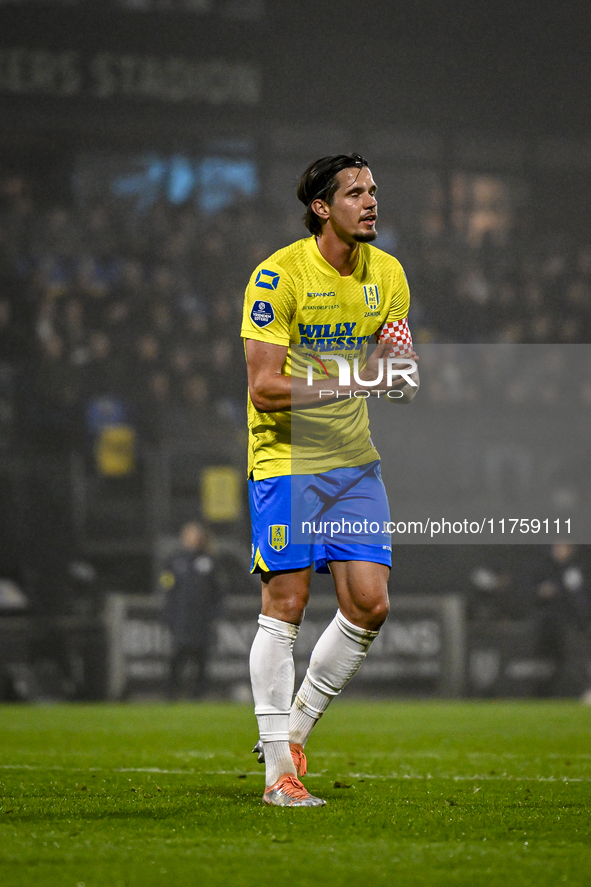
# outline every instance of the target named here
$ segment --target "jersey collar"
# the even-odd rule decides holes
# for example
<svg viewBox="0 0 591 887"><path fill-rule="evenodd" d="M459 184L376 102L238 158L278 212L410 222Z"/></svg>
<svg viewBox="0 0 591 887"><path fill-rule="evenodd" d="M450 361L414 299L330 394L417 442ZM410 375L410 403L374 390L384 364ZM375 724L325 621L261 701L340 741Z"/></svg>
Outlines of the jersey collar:
<svg viewBox="0 0 591 887"><path fill-rule="evenodd" d="M329 277L342 279L338 272L321 254L317 245L315 235L305 240L308 254L314 265L324 274ZM355 269L350 277L357 279L362 279L366 259L365 252L366 244L360 244L359 260Z"/></svg>

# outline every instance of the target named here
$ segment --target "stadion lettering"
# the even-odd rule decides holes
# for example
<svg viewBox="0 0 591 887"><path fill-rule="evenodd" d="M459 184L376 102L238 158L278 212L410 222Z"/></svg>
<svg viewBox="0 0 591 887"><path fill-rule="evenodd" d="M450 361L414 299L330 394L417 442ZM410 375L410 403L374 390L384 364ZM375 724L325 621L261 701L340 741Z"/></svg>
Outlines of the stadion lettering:
<svg viewBox="0 0 591 887"><path fill-rule="evenodd" d="M87 56L75 51L34 50L21 47L0 48L0 91L16 95L46 95L65 98L81 97L162 101L170 103L189 102L201 102L217 105L233 103L251 105L259 103L261 95L261 76L258 68L250 64L221 58L199 61L179 56L158 56L111 52L102 52Z"/></svg>

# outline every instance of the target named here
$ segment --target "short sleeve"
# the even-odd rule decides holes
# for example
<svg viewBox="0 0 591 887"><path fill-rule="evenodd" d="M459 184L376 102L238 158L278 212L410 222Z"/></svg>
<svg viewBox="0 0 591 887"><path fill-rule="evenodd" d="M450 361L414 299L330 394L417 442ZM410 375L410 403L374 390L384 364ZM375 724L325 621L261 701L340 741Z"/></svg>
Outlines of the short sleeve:
<svg viewBox="0 0 591 887"><path fill-rule="evenodd" d="M410 304L410 292L408 282L404 271L401 264L395 259L395 264L392 285L392 297L386 322L392 322L401 320L408 317L408 313Z"/></svg>
<svg viewBox="0 0 591 887"><path fill-rule="evenodd" d="M291 322L296 309L296 301L293 281L290 275L280 266L270 261L259 266L253 274L246 289L241 333L241 337L289 346L291 338Z"/></svg>

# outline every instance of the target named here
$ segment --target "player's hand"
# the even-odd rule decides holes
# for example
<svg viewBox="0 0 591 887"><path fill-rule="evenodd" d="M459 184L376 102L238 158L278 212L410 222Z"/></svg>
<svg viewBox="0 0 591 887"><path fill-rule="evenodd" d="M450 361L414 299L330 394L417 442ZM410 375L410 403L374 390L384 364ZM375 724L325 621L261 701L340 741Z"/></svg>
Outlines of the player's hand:
<svg viewBox="0 0 591 887"><path fill-rule="evenodd" d="M391 358L394 368L398 368L397 364L400 360L400 369L407 369L408 365L405 361L412 360L417 364L419 360L419 356L412 348L409 351ZM397 377L393 382L391 389L401 388L407 384L405 379L402 377ZM385 356L389 358L393 342L385 341L384 344L390 347L390 352Z"/></svg>
<svg viewBox="0 0 591 887"><path fill-rule="evenodd" d="M376 379L379 373L380 363L385 362L389 355L391 350L391 342L383 341L377 344L376 348L372 351L367 360L365 368L359 375L359 379L370 381Z"/></svg>
<svg viewBox="0 0 591 887"><path fill-rule="evenodd" d="M379 373L380 361L382 362L383 378L383 385L381 384L372 389L374 391L380 390L382 392L389 390L401 388L407 383L403 377L398 377L392 381L392 386L386 387L386 380L385 363L391 356L394 346L398 344L392 340L381 340L368 358L365 368L359 375L360 380L372 381L376 379ZM396 370L398 362L400 362L400 369L408 369L408 360L412 360L418 363L419 357L413 348L409 351L391 358L393 366Z"/></svg>

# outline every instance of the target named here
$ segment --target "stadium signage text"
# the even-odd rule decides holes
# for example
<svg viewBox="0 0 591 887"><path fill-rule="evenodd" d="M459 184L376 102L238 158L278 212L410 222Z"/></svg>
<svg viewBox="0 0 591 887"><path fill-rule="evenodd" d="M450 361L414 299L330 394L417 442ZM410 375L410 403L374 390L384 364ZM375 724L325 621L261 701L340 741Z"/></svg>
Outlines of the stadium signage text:
<svg viewBox="0 0 591 887"><path fill-rule="evenodd" d="M254 105L261 99L261 79L259 69L250 64L216 59L197 61L178 56L163 57L104 52L86 57L75 51L32 50L18 47L0 48L0 91L16 95L48 95L67 98L92 97L99 99L121 98L176 103L184 102L220 105L228 103Z"/></svg>

